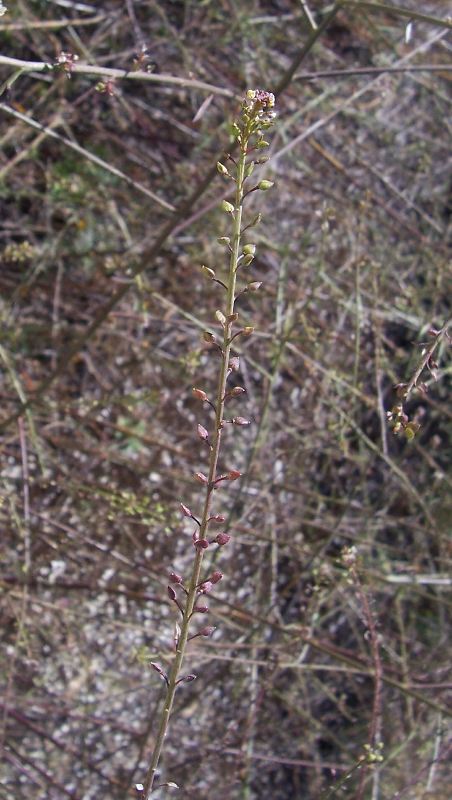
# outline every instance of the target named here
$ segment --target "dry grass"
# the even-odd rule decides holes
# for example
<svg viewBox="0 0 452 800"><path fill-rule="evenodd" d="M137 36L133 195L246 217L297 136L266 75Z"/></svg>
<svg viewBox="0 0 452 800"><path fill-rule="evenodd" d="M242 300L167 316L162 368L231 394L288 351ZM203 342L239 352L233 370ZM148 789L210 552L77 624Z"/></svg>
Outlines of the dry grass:
<svg viewBox="0 0 452 800"><path fill-rule="evenodd" d="M220 556L225 578L214 594L209 623L218 626L212 641L194 640L189 662L199 679L179 692L161 775L182 787L155 795L228 800L359 798L425 800L447 796L450 574L450 423L447 336L437 348L435 373L423 372L428 394L413 392L406 410L422 427L413 442L392 433L385 414L396 403L394 384L410 380L431 326L441 328L451 316L449 130L450 41L446 27L415 21L410 42L405 42L407 19L381 10L347 7L337 14L291 77L290 70L311 35L302 3L225 0L214 2L67 3L18 0L0 22L3 55L29 61L54 61L61 51L77 53L81 63L127 70L144 42L155 74L204 81L221 90L196 118L211 93L192 86L117 79L112 96L95 90L99 75L24 72L0 104L0 248L2 404L2 525L1 616L3 636L0 798L43 800L134 797L147 767L161 688L147 661L167 659L175 616L165 594L168 571L183 572L191 558L187 521L180 518L179 501L195 507L198 494L191 475L204 465L193 424L203 420L190 388L214 384L214 364L200 337L204 327L213 330L218 288L202 281L200 263L221 267L222 184L213 174L218 154L228 147L228 124L246 87L281 88L266 177L276 181L277 189L252 200L265 222L257 230L258 256L252 275L265 284L260 295L242 301L243 322L255 325L257 334L241 344L241 382L248 391L240 411L254 422L245 434L231 431L225 452L246 475L228 508L233 543ZM384 762L361 762L378 724ZM405 68L420 64L444 70L348 74L362 68ZM375 706L376 652L381 662L381 708ZM356 571L340 558L344 546L358 550ZM347 75L306 80L301 74L339 70ZM442 4L425 2L422 13L443 16ZM321 24L325 4L312 2L308 9ZM14 72L0 63L2 82Z"/></svg>

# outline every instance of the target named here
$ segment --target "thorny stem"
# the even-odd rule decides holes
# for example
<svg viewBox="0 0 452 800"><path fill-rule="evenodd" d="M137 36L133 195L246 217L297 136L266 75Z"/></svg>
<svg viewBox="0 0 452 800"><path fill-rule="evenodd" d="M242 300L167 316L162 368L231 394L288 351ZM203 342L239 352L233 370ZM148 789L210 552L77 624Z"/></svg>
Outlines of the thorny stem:
<svg viewBox="0 0 452 800"><path fill-rule="evenodd" d="M226 319L223 325L223 341L221 349L221 363L216 394L215 411L215 427L211 444L208 477L202 515L199 523L198 538L205 539L208 531L211 502L216 487L217 471L222 435L227 379L230 372L230 360L231 354L233 318L236 295L236 281L240 255L242 214L244 196L245 172L247 164L248 145L252 134L256 134L255 118L250 114L251 119L245 124L239 137L240 153L239 158L233 161L236 167L234 208L232 212L233 224L228 274L226 282L227 296L224 315ZM143 797L148 800L153 790L156 773L168 728L175 696L189 636L190 625L200 584L204 550L196 547L196 554L182 612L182 619L173 662L167 678L167 689L153 752L143 788ZM261 109L266 106L256 103L256 108Z"/></svg>

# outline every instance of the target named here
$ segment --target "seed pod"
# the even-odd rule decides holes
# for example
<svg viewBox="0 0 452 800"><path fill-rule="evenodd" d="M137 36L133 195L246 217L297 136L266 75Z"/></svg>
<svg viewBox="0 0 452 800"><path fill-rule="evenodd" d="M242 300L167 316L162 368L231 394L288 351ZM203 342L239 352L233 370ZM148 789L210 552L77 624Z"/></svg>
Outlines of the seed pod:
<svg viewBox="0 0 452 800"><path fill-rule="evenodd" d="M246 255L245 255L241 261L241 266L245 267L249 266L252 262L254 258L254 255L250 254Z"/></svg>
<svg viewBox="0 0 452 800"><path fill-rule="evenodd" d="M204 275L210 279L213 280L215 279L215 271L205 265L201 265L201 269Z"/></svg>
<svg viewBox="0 0 452 800"><path fill-rule="evenodd" d="M198 436L203 440L207 440L209 436L209 434L207 430L200 424L198 424L197 429Z"/></svg>
<svg viewBox="0 0 452 800"><path fill-rule="evenodd" d="M234 481L241 477L242 473L240 471L236 470L230 470L227 476L227 480L232 481Z"/></svg>
<svg viewBox="0 0 452 800"><path fill-rule="evenodd" d="M198 633L197 635L199 636L208 637L212 635L216 628L213 626L205 626L207 627L201 629Z"/></svg>
<svg viewBox="0 0 452 800"><path fill-rule="evenodd" d="M198 539L193 543L196 549L200 550L204 550L208 548L209 546L209 542L205 539Z"/></svg>
<svg viewBox="0 0 452 800"><path fill-rule="evenodd" d="M228 201L227 200L223 200L221 204L221 209L227 213L231 213L231 215L234 211L234 205Z"/></svg>
<svg viewBox="0 0 452 800"><path fill-rule="evenodd" d="M217 162L216 167L219 174L226 176L230 176L230 175L227 169L221 162Z"/></svg>

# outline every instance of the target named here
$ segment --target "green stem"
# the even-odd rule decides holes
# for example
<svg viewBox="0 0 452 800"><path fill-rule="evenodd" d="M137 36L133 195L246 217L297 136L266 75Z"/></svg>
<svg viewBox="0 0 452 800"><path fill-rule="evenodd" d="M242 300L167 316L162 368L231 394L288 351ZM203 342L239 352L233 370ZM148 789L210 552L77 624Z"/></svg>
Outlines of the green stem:
<svg viewBox="0 0 452 800"><path fill-rule="evenodd" d="M221 443L227 378L228 377L231 345L232 321L228 320L234 312L236 277L240 247L243 194L245 174L246 152L247 139L241 147L237 168L234 213L233 234L228 278L227 282L226 321L224 325L221 365L218 382L216 404L215 429L209 461L209 472L203 511L199 531L199 538L206 538L209 520L211 502L214 490ZM200 582L204 551L200 549L196 552L182 619L180 634L177 643L176 652L168 678L168 685L160 720L155 744L144 785L144 799L148 800L152 792L156 773L168 728L176 691L188 640L190 625Z"/></svg>

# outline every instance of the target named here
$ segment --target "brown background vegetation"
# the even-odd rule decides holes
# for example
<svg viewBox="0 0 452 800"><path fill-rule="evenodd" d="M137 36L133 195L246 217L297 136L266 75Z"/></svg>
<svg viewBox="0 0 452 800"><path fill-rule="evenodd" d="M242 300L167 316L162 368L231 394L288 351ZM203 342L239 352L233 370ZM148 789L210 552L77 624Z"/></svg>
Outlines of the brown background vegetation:
<svg viewBox="0 0 452 800"><path fill-rule="evenodd" d="M203 280L200 263L222 269L224 255L215 239L226 230L218 205L226 189L211 168L228 145L229 127L246 87L277 91L278 119L271 136L271 160L261 174L277 183L273 190L254 197L249 210L263 213L253 277L264 283L261 292L240 302L244 324L255 325L256 334L241 344L241 382L248 392L239 409L254 424L228 433L223 458L246 474L227 495L231 544L217 555L225 577L213 594L209 623L218 627L212 640L195 639L186 664L199 678L180 690L162 765L162 779L180 784L155 796L228 800L350 797L414 799L447 797L447 695L451 685L446 643L450 605L450 407L447 403L448 368L445 336L436 351L437 369L422 373L428 393L412 392L406 411L422 427L413 442L391 432L385 414L396 403L394 385L413 376L431 327L441 328L450 316L451 282L448 245L450 205L450 41L446 27L415 19L366 4L349 4L336 14L314 45L311 22L322 25L333 5L279 0L43 2L5 0L9 11L0 21L1 54L18 59L54 63L62 51L79 55L79 63L130 70L146 45L140 64L158 74L204 81L230 95L183 85L123 79L98 92L99 76L52 70L22 73L0 99L1 460L1 738L0 797L37 800L133 797L146 769L162 687L148 660L167 662L175 616L166 595L167 573L187 571L192 555L189 529L178 508L181 501L196 509L200 497L192 476L206 461L194 425L206 414L191 397L191 386L214 387L216 362L200 337L206 327L214 332L218 287ZM384 678L378 715L384 760L375 767L361 761L375 725L375 644ZM406 0L408 11L444 17L445 4ZM358 548L357 576L349 572L340 557L345 546ZM10 79L15 70L0 63L0 80ZM310 79L305 73L340 73Z"/></svg>

